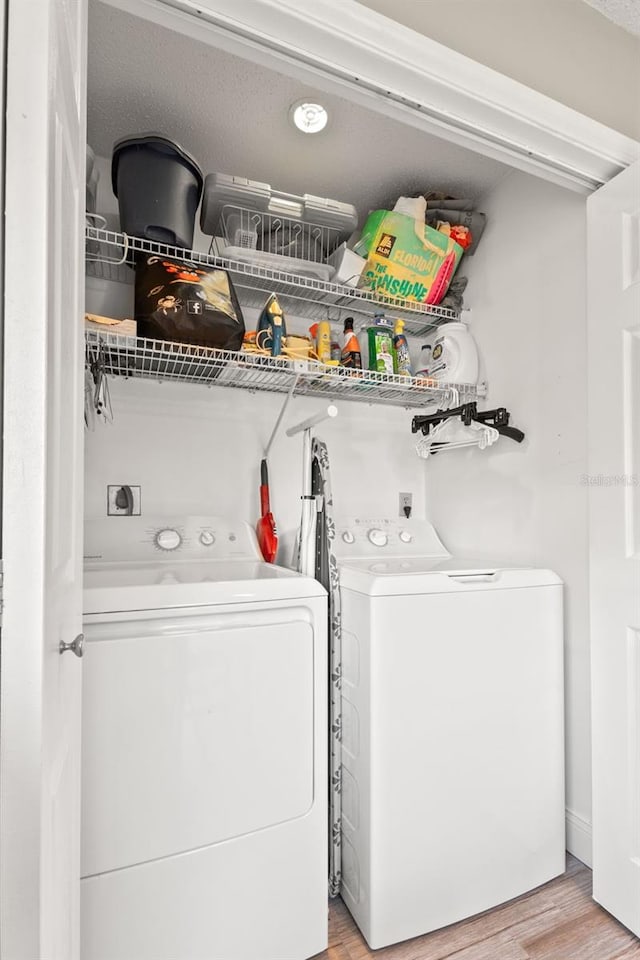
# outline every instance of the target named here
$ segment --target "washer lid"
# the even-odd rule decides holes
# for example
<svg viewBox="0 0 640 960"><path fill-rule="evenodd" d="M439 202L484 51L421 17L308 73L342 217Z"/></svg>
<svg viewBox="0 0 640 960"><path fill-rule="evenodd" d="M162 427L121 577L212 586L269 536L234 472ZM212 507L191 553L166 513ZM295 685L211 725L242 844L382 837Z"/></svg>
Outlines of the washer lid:
<svg viewBox="0 0 640 960"><path fill-rule="evenodd" d="M90 614L172 609L190 607L261 603L324 596L326 591L318 582L288 569L258 561L245 560L231 561L177 561L151 564L131 562L121 563L99 561L86 563L84 573L84 614Z"/></svg>
<svg viewBox="0 0 640 960"><path fill-rule="evenodd" d="M341 588L371 596L423 595L445 593L459 593L478 590L510 589L562 584L560 578L550 570L521 567L510 567L481 560L466 559L455 557L405 557L382 560L366 559L343 562L340 567L340 578Z"/></svg>

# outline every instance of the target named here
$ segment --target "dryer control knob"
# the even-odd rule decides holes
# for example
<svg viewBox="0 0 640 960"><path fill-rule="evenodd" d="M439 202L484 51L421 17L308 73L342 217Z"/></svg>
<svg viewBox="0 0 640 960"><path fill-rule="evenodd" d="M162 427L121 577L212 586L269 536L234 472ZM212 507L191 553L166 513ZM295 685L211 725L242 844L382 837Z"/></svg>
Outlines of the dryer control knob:
<svg viewBox="0 0 640 960"><path fill-rule="evenodd" d="M401 530L399 534L399 539L404 543L408 543L412 542L413 538L412 534L406 530Z"/></svg>
<svg viewBox="0 0 640 960"><path fill-rule="evenodd" d="M353 544L355 541L355 536L351 531L347 530L342 533L342 539L345 543L349 544Z"/></svg>
<svg viewBox="0 0 640 960"><path fill-rule="evenodd" d="M182 537L176 529L167 528L159 531L155 537L155 543L161 550L170 551L177 549L180 545L182 541Z"/></svg>
<svg viewBox="0 0 640 960"><path fill-rule="evenodd" d="M209 530L201 531L200 538L200 543L204 546L212 546L215 542L215 537L213 533Z"/></svg>
<svg viewBox="0 0 640 960"><path fill-rule="evenodd" d="M385 546L387 544L388 540L387 534L383 531L379 529L373 528L368 533L368 539L374 546L381 547Z"/></svg>

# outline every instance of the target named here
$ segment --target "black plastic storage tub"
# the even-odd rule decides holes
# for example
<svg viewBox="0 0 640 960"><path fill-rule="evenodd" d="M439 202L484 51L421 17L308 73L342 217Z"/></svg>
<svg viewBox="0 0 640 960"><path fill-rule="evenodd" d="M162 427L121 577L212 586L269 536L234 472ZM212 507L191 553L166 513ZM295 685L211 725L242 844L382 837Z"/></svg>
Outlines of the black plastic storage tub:
<svg viewBox="0 0 640 960"><path fill-rule="evenodd" d="M152 133L118 140L113 148L112 167L112 188L118 200L122 231L130 235L174 246L192 248L195 217L202 193L203 181L202 172L193 158L176 143L161 135Z"/></svg>

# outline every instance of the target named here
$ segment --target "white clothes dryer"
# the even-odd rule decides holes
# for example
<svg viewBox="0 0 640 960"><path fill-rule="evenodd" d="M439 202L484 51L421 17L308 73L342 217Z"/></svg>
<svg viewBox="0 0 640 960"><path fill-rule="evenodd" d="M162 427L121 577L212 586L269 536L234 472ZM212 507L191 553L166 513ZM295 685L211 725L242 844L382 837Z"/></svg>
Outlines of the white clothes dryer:
<svg viewBox="0 0 640 960"><path fill-rule="evenodd" d="M152 520L130 517L88 523L84 582L85 636L82 749L81 957L87 960L301 960L322 951L327 944L326 593L316 581L262 561L252 529L247 524L210 517Z"/></svg>
<svg viewBox="0 0 640 960"><path fill-rule="evenodd" d="M342 897L371 947L377 948L429 932L505 902L563 873L565 866L562 583L548 570L514 568L450 557L430 523L414 520L352 520L337 524L336 549L340 566L343 676L342 695Z"/></svg>

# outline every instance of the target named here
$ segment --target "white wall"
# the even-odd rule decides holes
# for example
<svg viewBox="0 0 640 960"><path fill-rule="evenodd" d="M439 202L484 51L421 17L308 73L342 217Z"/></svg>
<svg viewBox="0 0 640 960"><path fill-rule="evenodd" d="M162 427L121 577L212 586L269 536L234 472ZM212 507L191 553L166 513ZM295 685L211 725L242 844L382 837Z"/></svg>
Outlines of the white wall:
<svg viewBox="0 0 640 960"><path fill-rule="evenodd" d="M427 461L429 512L451 551L497 556L509 563L529 563L554 569L565 581L567 798L570 849L583 860L590 859L591 775L590 751L587 488L580 483L587 465L585 267L585 203L581 198L523 174L511 173L482 204L490 219L476 257L468 262L471 328L482 353L489 385L486 406L505 406L512 412L512 423L527 433L522 446L503 438L487 451L453 451Z"/></svg>
<svg viewBox="0 0 640 960"><path fill-rule="evenodd" d="M475 60L640 141L640 39L612 23L581 0L358 0L363 4Z"/></svg>
<svg viewBox="0 0 640 960"><path fill-rule="evenodd" d="M106 515L106 484L141 484L143 512L149 515L176 514L227 515L255 522L259 514L259 462L282 402L283 396L196 385L114 380L110 381L115 420L112 425L99 424L86 438L86 517L98 517ZM339 417L317 427L316 434L328 442L337 515L397 516L399 491L412 491L418 516L424 516L424 470L413 450L409 414L401 410L387 410L367 405L337 402ZM284 429L323 408L323 401L302 398L293 400L269 459L272 508L282 537L290 544L300 516L302 437L286 438ZM279 562L289 563L291 551L286 547L279 556ZM127 522L117 517L115 523Z"/></svg>

